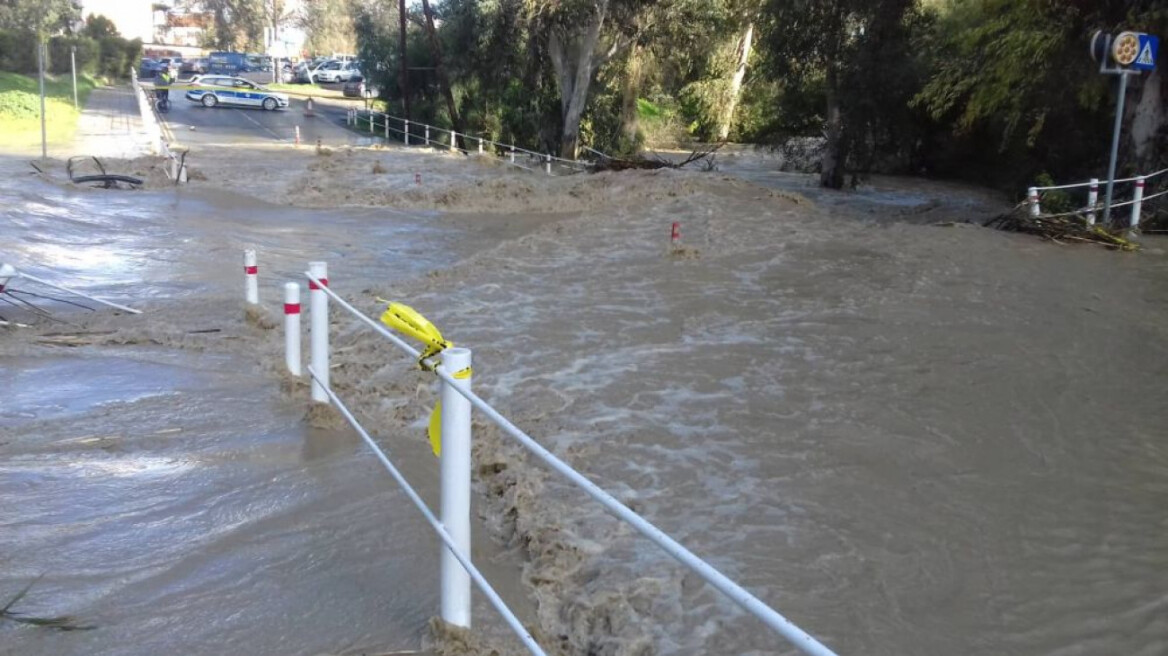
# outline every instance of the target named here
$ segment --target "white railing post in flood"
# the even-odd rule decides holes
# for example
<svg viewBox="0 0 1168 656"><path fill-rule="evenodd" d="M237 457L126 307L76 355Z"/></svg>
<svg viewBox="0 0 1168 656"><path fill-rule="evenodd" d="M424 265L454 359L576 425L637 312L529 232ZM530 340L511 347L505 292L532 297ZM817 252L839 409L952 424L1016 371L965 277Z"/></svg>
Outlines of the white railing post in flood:
<svg viewBox="0 0 1168 656"><path fill-rule="evenodd" d="M450 383L443 381L441 393L441 522L463 554L471 554L470 500L471 470L471 404ZM450 551L443 546L441 553L441 617L447 623L466 628L471 627L471 577ZM442 352L442 368L456 379L460 388L470 390L472 355L469 349L454 347Z"/></svg>
<svg viewBox="0 0 1168 656"><path fill-rule="evenodd" d="M410 124L409 120L404 120L404 130L403 128L404 136L404 145L409 146L410 144Z"/></svg>
<svg viewBox="0 0 1168 656"><path fill-rule="evenodd" d="M1135 182L1135 186L1131 213L1129 225L1129 230L1135 230L1139 227L1146 180L1145 176L1139 176Z"/></svg>
<svg viewBox="0 0 1168 656"><path fill-rule="evenodd" d="M550 154L545 156L545 170L547 175L552 175L552 160Z"/></svg>
<svg viewBox="0 0 1168 656"><path fill-rule="evenodd" d="M301 313L300 300L300 285L295 282L286 282L284 287L285 341L286 366L289 372L295 376L301 376L301 334L300 317Z"/></svg>
<svg viewBox="0 0 1168 656"><path fill-rule="evenodd" d="M450 134L450 138L449 149L452 152L456 150L457 146L456 147L457 141L457 132L452 130Z"/></svg>
<svg viewBox="0 0 1168 656"><path fill-rule="evenodd" d="M1098 190L1099 180L1093 177L1090 181L1088 196L1088 210L1086 215L1087 225L1094 225L1096 221L1095 209L1098 202Z"/></svg>
<svg viewBox="0 0 1168 656"><path fill-rule="evenodd" d="M430 145L430 126L427 124L425 127L424 133L425 145L428 146Z"/></svg>
<svg viewBox="0 0 1168 656"><path fill-rule="evenodd" d="M369 112L370 132L372 135L375 131L375 125L374 121L375 113L371 111Z"/></svg>
<svg viewBox="0 0 1168 656"><path fill-rule="evenodd" d="M385 114L384 134L387 141L390 139L390 131L389 116Z"/></svg>
<svg viewBox="0 0 1168 656"><path fill-rule="evenodd" d="M311 396L313 402L328 404L329 400L323 386L329 386L329 337L328 296L314 282L310 281L310 314L311 334L310 338L311 362L313 370L318 374L312 385ZM309 273L327 287L327 264L323 262L310 262Z"/></svg>
<svg viewBox="0 0 1168 656"><path fill-rule="evenodd" d="M1039 196L1037 188L1031 187L1028 191L1028 196L1029 212L1031 217L1038 217L1041 212Z"/></svg>
<svg viewBox="0 0 1168 656"><path fill-rule="evenodd" d="M244 253L245 288L246 303L253 305L258 304L258 274L257 255L255 249L246 249Z"/></svg>
<svg viewBox="0 0 1168 656"><path fill-rule="evenodd" d="M483 154L483 140L480 136L480 138L478 138L478 154Z"/></svg>
<svg viewBox="0 0 1168 656"><path fill-rule="evenodd" d="M510 162L511 164L515 164L515 149L514 145L511 145L509 149L509 154Z"/></svg>

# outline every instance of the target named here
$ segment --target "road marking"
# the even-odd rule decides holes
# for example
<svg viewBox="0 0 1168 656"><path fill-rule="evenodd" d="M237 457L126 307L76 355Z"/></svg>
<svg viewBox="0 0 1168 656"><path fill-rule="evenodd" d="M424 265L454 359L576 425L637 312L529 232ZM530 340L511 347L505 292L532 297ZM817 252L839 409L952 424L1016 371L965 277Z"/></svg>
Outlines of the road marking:
<svg viewBox="0 0 1168 656"><path fill-rule="evenodd" d="M254 119L241 109L234 109L234 111L238 112L246 119L270 134L277 140L282 142L286 140L277 133L260 123Z"/></svg>

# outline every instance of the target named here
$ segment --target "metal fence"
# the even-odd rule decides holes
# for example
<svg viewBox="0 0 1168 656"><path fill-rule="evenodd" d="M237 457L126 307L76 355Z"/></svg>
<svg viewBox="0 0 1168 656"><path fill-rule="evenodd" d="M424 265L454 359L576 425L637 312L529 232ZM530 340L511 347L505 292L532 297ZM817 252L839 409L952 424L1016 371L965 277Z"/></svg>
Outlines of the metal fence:
<svg viewBox="0 0 1168 656"><path fill-rule="evenodd" d="M641 516L552 453L472 391L472 355L470 349L454 348L421 352L389 328L358 309L331 289L326 262L311 262L306 276L310 298L310 360L311 396L313 403L334 405L367 444L429 522L443 544L441 566L441 617L448 623L469 628L471 619L470 584L475 582L532 654L543 655L543 650L496 593L470 559L471 408L488 418L549 468L557 472L620 519L809 656L835 656L833 651ZM430 510L330 385L329 344L329 301L389 341L408 356L418 360L441 381L441 520ZM290 375L301 376L300 283L288 282L283 285L285 321L285 359ZM257 279L258 267L254 249L244 253L245 297L248 303L258 303Z"/></svg>

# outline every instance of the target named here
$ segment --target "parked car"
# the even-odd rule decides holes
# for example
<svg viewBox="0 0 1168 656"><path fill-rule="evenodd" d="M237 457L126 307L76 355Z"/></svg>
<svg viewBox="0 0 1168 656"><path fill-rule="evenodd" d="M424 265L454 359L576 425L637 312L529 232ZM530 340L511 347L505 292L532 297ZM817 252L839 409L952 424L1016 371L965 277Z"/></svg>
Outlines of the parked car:
<svg viewBox="0 0 1168 656"><path fill-rule="evenodd" d="M185 59L179 69L181 74L204 74L207 72L208 62L207 58L199 58L195 59Z"/></svg>
<svg viewBox="0 0 1168 656"><path fill-rule="evenodd" d="M231 105L249 107L260 107L270 111L288 107L289 102L286 95L271 91L248 80L237 77L206 75L191 81L185 95L186 99L209 108L221 105Z"/></svg>
<svg viewBox="0 0 1168 656"><path fill-rule="evenodd" d="M320 66L315 70L313 76L316 82L327 83L334 83L347 81L355 75L360 75L360 72L355 62L342 62L334 60Z"/></svg>
<svg viewBox="0 0 1168 656"><path fill-rule="evenodd" d="M144 78L151 78L157 76L162 69L162 67L158 61L150 58L143 58L140 63L139 70L139 77Z"/></svg>
<svg viewBox="0 0 1168 656"><path fill-rule="evenodd" d="M159 59L159 64L160 70L167 70L172 77L177 76L183 61L181 57L168 57Z"/></svg>
<svg viewBox="0 0 1168 656"><path fill-rule="evenodd" d="M362 75L356 75L351 78L343 85L342 92L344 97L357 98L373 98L380 95L379 88L370 84Z"/></svg>

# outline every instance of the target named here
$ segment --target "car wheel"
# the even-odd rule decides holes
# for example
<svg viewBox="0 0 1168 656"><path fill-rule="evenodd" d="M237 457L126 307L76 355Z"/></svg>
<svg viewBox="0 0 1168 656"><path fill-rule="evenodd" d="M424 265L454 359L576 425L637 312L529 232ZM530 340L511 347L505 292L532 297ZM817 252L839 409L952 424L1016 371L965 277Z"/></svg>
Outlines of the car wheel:
<svg viewBox="0 0 1168 656"><path fill-rule="evenodd" d="M277 101L273 98L268 98L263 101L262 105L265 110L272 111L276 110L278 105Z"/></svg>
<svg viewBox="0 0 1168 656"><path fill-rule="evenodd" d="M204 94L201 100L202 104L206 107L210 108L216 106L218 102L217 97L211 94Z"/></svg>

